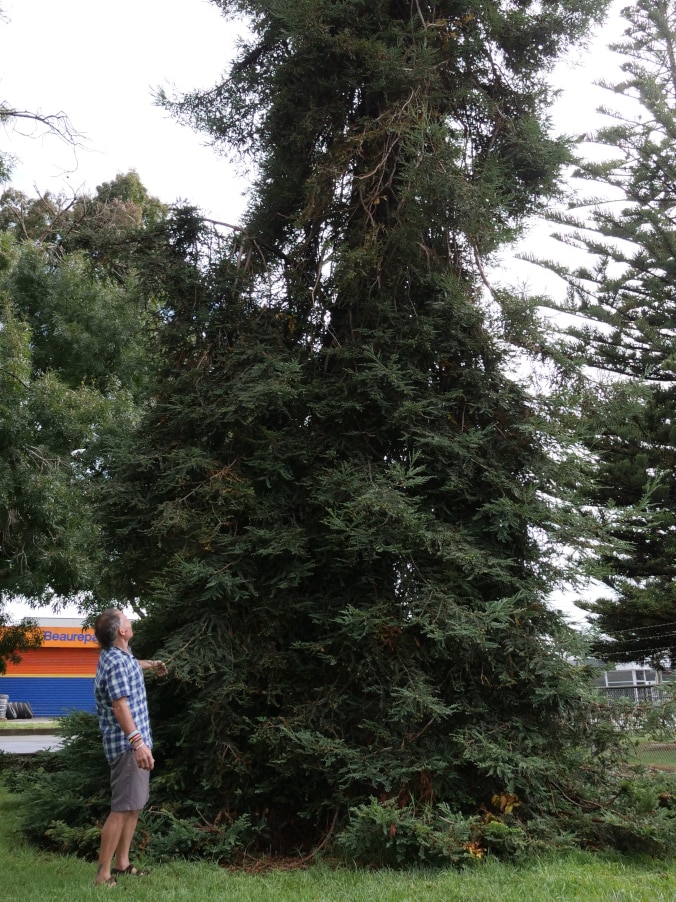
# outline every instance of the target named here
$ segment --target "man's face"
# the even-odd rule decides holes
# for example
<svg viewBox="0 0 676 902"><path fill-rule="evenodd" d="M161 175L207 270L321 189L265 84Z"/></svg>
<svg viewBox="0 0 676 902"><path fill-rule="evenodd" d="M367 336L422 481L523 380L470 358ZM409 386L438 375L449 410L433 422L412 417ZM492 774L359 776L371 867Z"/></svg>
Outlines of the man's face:
<svg viewBox="0 0 676 902"><path fill-rule="evenodd" d="M125 614L121 612L120 615L120 623L119 632L122 638L128 641L133 637L133 630L132 623Z"/></svg>

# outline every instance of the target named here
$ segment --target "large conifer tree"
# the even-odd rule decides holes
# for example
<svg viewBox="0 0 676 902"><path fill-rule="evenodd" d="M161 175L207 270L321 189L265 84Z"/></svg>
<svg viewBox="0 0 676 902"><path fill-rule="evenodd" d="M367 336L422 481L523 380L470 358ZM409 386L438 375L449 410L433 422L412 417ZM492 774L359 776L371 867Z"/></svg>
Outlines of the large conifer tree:
<svg viewBox="0 0 676 902"><path fill-rule="evenodd" d="M563 223L577 228L566 240L592 254L595 262L565 275L571 287L566 307L582 325L573 331L578 343L574 353L597 372L609 374L605 403L591 412L588 442L600 461L593 497L619 544L602 554L600 573L614 591L592 605L602 637L597 653L621 661L650 661L659 666L669 666L676 652L676 426L673 419L676 400L676 266L674 257L676 248L676 4L671 0L640 0L622 12L628 22L624 40L612 48L623 55L623 80L605 86L615 95L612 107L602 110L611 120L592 139L607 151L603 162L582 162L578 174L613 199L595 206L590 220L577 213L560 217Z"/></svg>
<svg viewBox="0 0 676 902"><path fill-rule="evenodd" d="M171 660L173 679L157 690L159 748L178 812L183 798L216 823L251 822L260 846L279 850L310 845L368 799L415 812L437 802L470 813L505 789L525 797L524 813L549 804L548 780L585 731L585 714L575 669L565 657L562 622L544 603L551 575L535 535L552 519L542 496L552 488L545 439L521 389L503 373L503 354L482 313L481 263L551 192L566 148L547 136L545 70L566 43L581 35L602 2L392 2L316 0L220 3L223 11L248 14L253 33L221 85L170 103L174 111L256 164L255 188L244 226L227 254L207 254L203 223L188 211L170 224L172 254L162 342L166 366L136 446L112 457L105 519L119 560L119 592L140 599L147 610L140 637Z"/></svg>

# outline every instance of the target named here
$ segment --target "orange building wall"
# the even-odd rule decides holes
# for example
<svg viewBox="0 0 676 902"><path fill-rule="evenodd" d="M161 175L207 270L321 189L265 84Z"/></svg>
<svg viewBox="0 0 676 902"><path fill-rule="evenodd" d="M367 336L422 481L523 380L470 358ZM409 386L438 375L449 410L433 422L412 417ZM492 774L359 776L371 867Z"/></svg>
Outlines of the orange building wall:
<svg viewBox="0 0 676 902"><path fill-rule="evenodd" d="M37 649L32 649L21 652L21 661L17 664L7 663L6 677L19 676L25 677L42 676L95 676L99 654L98 645L91 648L54 648L44 647Z"/></svg>
<svg viewBox="0 0 676 902"><path fill-rule="evenodd" d="M0 676L0 692L9 695L11 701L24 701L30 704L35 716L60 716L73 710L78 710L94 712L94 679L97 667L100 648L92 630L72 623L55 620L41 623L38 628L42 633L43 642L40 648L27 650L20 653L21 660L17 665L7 661L6 673Z"/></svg>

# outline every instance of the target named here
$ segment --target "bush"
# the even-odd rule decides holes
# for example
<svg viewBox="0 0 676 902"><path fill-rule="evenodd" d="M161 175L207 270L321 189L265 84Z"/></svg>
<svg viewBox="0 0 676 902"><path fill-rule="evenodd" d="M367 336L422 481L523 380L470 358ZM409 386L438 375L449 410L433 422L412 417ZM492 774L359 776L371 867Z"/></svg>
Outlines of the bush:
<svg viewBox="0 0 676 902"><path fill-rule="evenodd" d="M22 796L22 824L25 835L37 846L92 859L98 855L101 827L109 812L109 768L103 753L97 718L85 712L77 712L61 720L59 730L65 742L60 750L28 756L1 756L0 763L8 790ZM174 857L223 859L232 855L236 847L245 841L250 828L249 818L245 816L232 823L210 824L199 817L197 805L192 806L196 816L190 818L178 816L160 800L159 805L143 810L135 838L135 847L160 860ZM182 800L182 809L191 807L189 800ZM158 779L156 785L161 794L163 781Z"/></svg>
<svg viewBox="0 0 676 902"><path fill-rule="evenodd" d="M8 789L22 796L22 826L27 837L38 846L64 852L74 852L89 858L96 854L100 827L109 811L109 795L110 773L103 751L96 716L84 712L76 712L62 719L59 730L64 740L62 748L52 752L43 752L33 756L22 756L25 760L10 767L5 775Z"/></svg>
<svg viewBox="0 0 676 902"><path fill-rule="evenodd" d="M416 862L430 865L457 864L482 855L477 839L480 818L466 818L453 812L445 805L416 807L413 803L399 808L393 798L382 802L372 798L369 803L351 809L349 823L337 838L336 847L347 858L356 863L392 867L399 867Z"/></svg>
<svg viewBox="0 0 676 902"><path fill-rule="evenodd" d="M322 847L358 865L397 867L419 864L427 866L467 865L487 855L510 859L557 848L613 849L662 855L676 850L676 775L627 765L611 766L606 758L594 751L563 776L552 768L548 796L523 802L508 789L491 796L481 806L460 811L428 797L423 803L410 796L371 800L351 807L342 820L337 817L330 847L327 835ZM9 790L22 796L22 819L25 835L38 846L91 859L97 855L101 826L109 811L109 770L103 753L96 717L78 712L62 720L60 730L65 742L60 750L28 756L0 755L0 768ZM224 808L211 810L187 795L158 750L162 775L153 781L152 805L143 812L135 840L137 849L159 860L179 858L233 861L247 848L260 849L265 824L255 812L235 814Z"/></svg>

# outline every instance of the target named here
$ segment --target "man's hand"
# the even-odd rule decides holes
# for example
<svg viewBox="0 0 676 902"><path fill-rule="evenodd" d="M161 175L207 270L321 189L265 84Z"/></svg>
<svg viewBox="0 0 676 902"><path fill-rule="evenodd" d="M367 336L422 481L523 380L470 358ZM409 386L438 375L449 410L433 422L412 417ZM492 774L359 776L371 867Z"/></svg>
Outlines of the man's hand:
<svg viewBox="0 0 676 902"><path fill-rule="evenodd" d="M139 747L135 748L133 752L136 763L139 768L150 771L154 768L154 760L151 749L146 744L141 744Z"/></svg>
<svg viewBox="0 0 676 902"><path fill-rule="evenodd" d="M168 669L164 662L160 660L148 660L147 663L147 668L154 672L158 676L163 677L168 674Z"/></svg>

